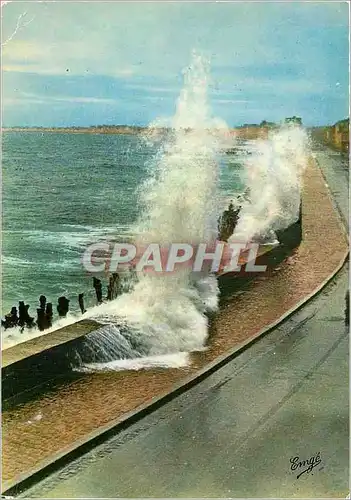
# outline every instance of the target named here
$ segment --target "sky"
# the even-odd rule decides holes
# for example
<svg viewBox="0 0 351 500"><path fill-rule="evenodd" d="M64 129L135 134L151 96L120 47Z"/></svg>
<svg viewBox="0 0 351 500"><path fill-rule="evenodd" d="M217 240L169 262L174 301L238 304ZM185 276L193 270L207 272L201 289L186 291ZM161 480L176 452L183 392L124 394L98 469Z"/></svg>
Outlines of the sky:
<svg viewBox="0 0 351 500"><path fill-rule="evenodd" d="M348 69L349 65L348 42L349 18L347 2L169 2L79 2L69 1L23 2L15 1L2 6L2 126L88 126L102 124L146 125L156 119L173 116L183 80L183 69L189 64L193 50L201 51L212 62L209 95L212 114L226 121L229 127L266 120L278 122L288 116L299 115L307 126L329 124L348 116Z"/></svg>

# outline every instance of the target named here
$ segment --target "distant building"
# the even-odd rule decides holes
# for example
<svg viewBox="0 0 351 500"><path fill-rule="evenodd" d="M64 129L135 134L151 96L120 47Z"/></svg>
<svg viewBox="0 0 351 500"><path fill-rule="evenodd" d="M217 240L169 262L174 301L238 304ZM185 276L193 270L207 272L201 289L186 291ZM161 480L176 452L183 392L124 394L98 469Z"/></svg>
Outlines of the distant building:
<svg viewBox="0 0 351 500"><path fill-rule="evenodd" d="M301 126L302 126L302 118L295 116L291 117L289 117L285 119L285 123L288 124L295 124Z"/></svg>

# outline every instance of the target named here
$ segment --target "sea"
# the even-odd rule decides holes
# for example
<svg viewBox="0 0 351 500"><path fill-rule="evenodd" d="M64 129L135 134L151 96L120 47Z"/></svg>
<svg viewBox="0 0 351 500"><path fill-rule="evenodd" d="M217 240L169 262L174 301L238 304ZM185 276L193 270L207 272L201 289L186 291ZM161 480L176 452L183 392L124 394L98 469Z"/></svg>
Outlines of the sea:
<svg viewBox="0 0 351 500"><path fill-rule="evenodd" d="M159 146L146 141L142 135L128 135L9 131L3 133L2 228L2 317L22 300L30 305L29 314L36 318L36 309L39 305L39 296L43 294L52 303L55 312L58 297L65 295L70 301L70 311L79 311L78 294L83 292L86 308L95 305L96 300L91 277L85 271L81 262L82 255L88 244L109 238L122 240L132 238L131 229L140 214L140 187L150 172L150 166ZM244 191L243 166L247 151L244 144L233 155L223 154L220 163L219 193L224 208L231 198ZM107 279L102 290L106 294Z"/></svg>

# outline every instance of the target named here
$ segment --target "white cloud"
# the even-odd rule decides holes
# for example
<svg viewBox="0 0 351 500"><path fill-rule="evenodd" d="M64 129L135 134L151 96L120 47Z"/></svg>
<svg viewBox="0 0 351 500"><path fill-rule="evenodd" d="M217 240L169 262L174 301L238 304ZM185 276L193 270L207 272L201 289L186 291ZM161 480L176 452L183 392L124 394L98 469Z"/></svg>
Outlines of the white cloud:
<svg viewBox="0 0 351 500"><path fill-rule="evenodd" d="M321 95L332 89L332 86L328 83L324 81L312 78L307 80L302 74L300 78L293 78L289 80L283 78L279 75L274 76L276 77L270 79L266 78L240 77L235 80L235 87L236 91L234 92L227 87L228 91L228 95L232 94L237 96L244 91L249 92L258 92L263 91L266 93L272 93L278 95L285 94L288 98L290 93L297 94L297 95L310 94ZM225 87L222 88L222 93L225 93Z"/></svg>
<svg viewBox="0 0 351 500"><path fill-rule="evenodd" d="M213 102L217 104L230 104L247 103L251 101L247 100L243 100L227 99L226 99L214 99Z"/></svg>
<svg viewBox="0 0 351 500"><path fill-rule="evenodd" d="M6 106L14 106L32 104L45 104L48 102L47 101L40 99L33 99L13 98L7 97L3 99L3 105Z"/></svg>
<svg viewBox="0 0 351 500"><path fill-rule="evenodd" d="M91 85L84 90L90 97L80 97L79 79L69 78L69 96L44 97L40 94L49 75L89 76L108 76L126 81L120 87L125 93L125 107L132 110L134 96L130 95L134 91L138 102L148 94L151 109L155 108L154 102L163 100L166 108L170 97L176 98L180 91L181 71L189 62L192 49L200 49L211 59L212 77L210 96L214 104L223 105L242 104L241 108L246 109L274 102L274 106L301 101L305 97L321 98L327 96L345 99L343 90L347 85L347 32L348 2L276 2L201 2L31 2L10 2L3 11L3 40L11 39L4 47L2 62L8 84L3 92L8 104L12 106L16 103L15 88L28 88L38 93L36 97L21 98L21 102L52 103L111 104L119 101L95 97ZM27 12L25 19L35 19L20 29L11 37L22 12ZM98 96L111 95L106 77L104 89ZM27 82L25 73L36 73L43 78L29 77ZM337 80L341 86L334 86Z"/></svg>
<svg viewBox="0 0 351 500"><path fill-rule="evenodd" d="M118 101L115 99L102 98L94 97L82 97L76 96L72 97L66 96L59 97L61 96L56 96L48 98L48 100L53 101L61 102L80 103L105 103L112 104L110 103L115 103Z"/></svg>
<svg viewBox="0 0 351 500"><path fill-rule="evenodd" d="M119 101L115 99L100 98L98 97L64 96L42 96L30 93L22 92L16 97L8 97L4 99L4 104L6 105L29 104L27 103L36 104L43 104L57 102L75 103L92 104L115 104Z"/></svg>
<svg viewBox="0 0 351 500"><path fill-rule="evenodd" d="M267 17L266 11L256 4L254 9L241 3L233 4L217 4L211 3L198 5L190 3L122 2L109 3L101 2L80 3L76 2L25 2L25 7L33 21L22 29L20 34L5 47L3 64L10 70L33 71L44 74L59 74L69 68L71 74L85 74L88 68L90 73L126 77L136 74L157 76L177 75L188 62L191 50L194 46L206 52L217 65L229 64L234 68L240 68L243 64L254 64L261 61L277 61L281 55L281 49L266 41L267 25L264 21ZM10 5L3 21L4 32L11 33L17 16L24 8Z"/></svg>
<svg viewBox="0 0 351 500"><path fill-rule="evenodd" d="M127 88L131 90L140 90L144 91L148 93L160 93L160 94L164 93L179 94L179 93L181 89L180 87L155 87L151 85L143 84L128 84Z"/></svg>

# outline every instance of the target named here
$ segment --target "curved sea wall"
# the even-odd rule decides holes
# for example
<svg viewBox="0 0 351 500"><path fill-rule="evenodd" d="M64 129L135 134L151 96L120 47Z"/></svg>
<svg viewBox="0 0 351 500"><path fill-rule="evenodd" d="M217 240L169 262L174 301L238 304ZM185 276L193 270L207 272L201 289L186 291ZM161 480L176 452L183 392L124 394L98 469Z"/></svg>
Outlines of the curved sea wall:
<svg viewBox="0 0 351 500"><path fill-rule="evenodd" d="M4 367L5 393L11 395L44 384L50 384L72 367L89 364L89 369L106 369L106 363L117 360L127 360L203 351L209 338L208 316L212 322L218 307L219 292L224 298L256 275L246 269L247 275L216 277L206 271L195 273L188 266L175 274L165 273L160 275L141 273L132 290L102 304L101 286L96 288L99 307L90 309L83 317L93 319L98 327L94 330L85 331L84 321L79 323L82 329L78 335L72 334L68 341L50 345L38 350L41 339L32 340L6 350ZM216 242L218 235L218 195L220 159L231 143L227 126L222 120L213 117L207 97L209 75L207 62L195 53L192 62L184 76L184 86L178 100L175 114L169 122L174 132L160 147L148 166L150 172L140 190L140 215L132 229L138 247L142 248L156 241L161 245L182 241L196 246L201 242ZM272 268L301 242L301 228L297 222L301 192L301 179L308 157L307 135L301 127L288 125L272 132L267 140L257 141L255 152L251 151L245 168L246 186L249 191L249 198L243 197L239 218L232 234L226 237L229 244L237 242L264 242L274 247L257 259ZM27 348L26 356L17 356L16 351ZM45 296L41 296L43 306L38 312L43 313ZM52 338L49 332L44 338ZM52 304L48 316L52 313Z"/></svg>
<svg viewBox="0 0 351 500"><path fill-rule="evenodd" d="M88 335L93 332L98 336L101 325L96 321L86 319L25 342L18 344L3 351L2 356L2 397L4 402L29 390L37 392L65 382L75 376L83 376L74 370L80 367L82 359L86 362L99 362L99 356L98 347L95 351ZM302 218L301 213L299 220L277 234L280 244L256 259L255 265L266 265L268 269L268 274L300 245L302 238ZM232 294L244 288L257 275L254 273L227 273L218 277L218 284L220 291L220 301L222 302L229 298ZM26 397L31 397L28 393Z"/></svg>
<svg viewBox="0 0 351 500"><path fill-rule="evenodd" d="M105 428L116 430L116 424L129 425L131 413L142 418L138 411L143 407L154 409L155 400L164 403L163 394L168 396L179 387L184 387L189 379L196 379L199 373L208 373L208 367L212 365L212 371L232 359L258 339L322 289L343 264L348 251L348 242L346 233L319 168L311 157L303 179L302 211L303 215L303 239L293 255L284 260L269 277L252 280L244 293L239 293L219 309L214 322L207 351L190 354L192 363L179 369L175 366L171 369L150 369L138 371L130 367L125 372L115 371L85 374L73 383L57 386L54 392L41 394L25 403L26 393L22 393L17 400L24 403L11 408L11 400L6 401L3 407L3 471L4 491L16 486L20 492L22 478L32 476L38 470L45 471L69 450L77 450L80 445L97 435L106 439Z"/></svg>

